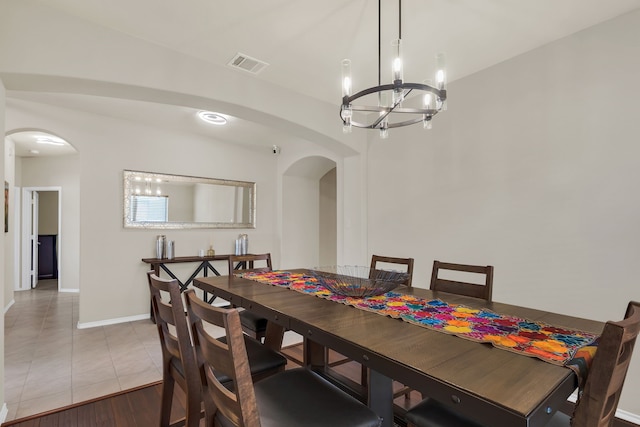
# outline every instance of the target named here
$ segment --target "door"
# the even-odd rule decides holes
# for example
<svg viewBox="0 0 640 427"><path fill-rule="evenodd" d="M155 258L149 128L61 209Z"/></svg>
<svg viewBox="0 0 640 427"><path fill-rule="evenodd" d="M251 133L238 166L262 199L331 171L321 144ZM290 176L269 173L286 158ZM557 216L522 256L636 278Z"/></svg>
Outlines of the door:
<svg viewBox="0 0 640 427"><path fill-rule="evenodd" d="M56 257L58 289L62 289L61 279L63 272L59 263L62 238L61 225L62 212L61 205L61 187L22 187L22 196L21 227L21 272L18 290L28 290L36 287L38 283L38 236L40 232L57 235ZM44 197L52 192L56 194L54 203L50 197ZM44 218L41 222L38 218ZM44 213L44 217L39 216Z"/></svg>
<svg viewBox="0 0 640 427"><path fill-rule="evenodd" d="M33 191L31 194L31 229L30 233L31 251L31 259L30 278L31 288L36 288L38 281L38 246L40 243L38 240L38 223L39 201L39 195L37 191Z"/></svg>

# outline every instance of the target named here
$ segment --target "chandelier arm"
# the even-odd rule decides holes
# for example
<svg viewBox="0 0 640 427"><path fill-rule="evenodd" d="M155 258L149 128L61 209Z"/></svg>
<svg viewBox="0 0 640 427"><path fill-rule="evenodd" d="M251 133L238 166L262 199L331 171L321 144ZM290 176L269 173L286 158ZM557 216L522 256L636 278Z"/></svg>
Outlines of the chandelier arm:
<svg viewBox="0 0 640 427"><path fill-rule="evenodd" d="M398 108L393 111L394 114L417 114L433 116L437 114L439 110L433 109L409 108L404 107L402 108ZM389 107L365 106L353 106L350 111L357 112L375 112L379 113L386 112L391 112Z"/></svg>
<svg viewBox="0 0 640 427"><path fill-rule="evenodd" d="M387 111L382 114L379 115L379 116L371 125L372 128L382 128L382 126L378 126L391 112L392 111Z"/></svg>
<svg viewBox="0 0 640 427"><path fill-rule="evenodd" d="M412 119L400 122L389 123L387 127L389 129L410 125L422 122L423 120L420 116ZM351 125L358 128L371 129L380 129L380 127L373 124L369 124L358 122L352 120Z"/></svg>
<svg viewBox="0 0 640 427"><path fill-rule="evenodd" d="M388 116L396 110L396 109L401 103L402 98L406 95L408 96L411 92L414 89L409 89L405 95L404 92L404 88L403 91L403 97L397 100L389 109L382 112L379 117L372 125L375 127L380 123L385 120ZM387 122L387 128L389 127Z"/></svg>
<svg viewBox="0 0 640 427"><path fill-rule="evenodd" d="M343 97L343 106L347 107L353 102L361 97L375 93L391 90L395 88L408 89L415 89L432 93L439 97L442 101L446 100L446 90L440 90L428 85L419 83L403 83L399 85L389 84L376 86L362 90L351 96L347 96Z"/></svg>

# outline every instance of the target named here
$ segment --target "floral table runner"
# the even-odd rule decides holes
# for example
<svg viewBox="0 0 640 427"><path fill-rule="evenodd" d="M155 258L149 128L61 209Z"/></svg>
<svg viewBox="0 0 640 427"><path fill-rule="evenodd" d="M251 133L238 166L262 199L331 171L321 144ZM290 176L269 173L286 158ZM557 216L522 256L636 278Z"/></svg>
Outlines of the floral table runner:
<svg viewBox="0 0 640 427"><path fill-rule="evenodd" d="M250 272L236 275L262 283L283 287L380 314L401 319L407 322L479 342L490 343L496 347L525 355L532 356L553 364L567 366L576 372L582 384L597 345L597 334L553 326L545 323L507 315L499 314L487 309L476 309L457 304L450 304L438 299L428 300L391 291L381 296L362 298L354 298L333 294L317 282L315 278L299 273L284 271Z"/></svg>

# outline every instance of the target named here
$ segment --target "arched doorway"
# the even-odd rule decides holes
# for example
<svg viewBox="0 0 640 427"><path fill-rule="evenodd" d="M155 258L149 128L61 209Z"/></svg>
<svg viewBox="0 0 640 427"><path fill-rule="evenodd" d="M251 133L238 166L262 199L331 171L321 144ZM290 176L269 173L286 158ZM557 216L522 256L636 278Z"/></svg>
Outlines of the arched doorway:
<svg viewBox="0 0 640 427"><path fill-rule="evenodd" d="M309 267L324 265L335 265L337 258L337 188L336 163L328 158L317 156L311 156L299 160L294 163L285 171L282 181L282 201L283 205L282 232L282 268Z"/></svg>
<svg viewBox="0 0 640 427"><path fill-rule="evenodd" d="M62 276L61 249L65 247L62 238L62 216L64 211L62 201L62 183L48 173L43 165L50 164L60 158L77 154L76 148L62 138L46 130L40 129L23 129L14 130L7 133L6 139L10 141L15 151L15 162L21 165L13 168L20 173L20 178L14 177L14 181L22 183L22 188L16 186L14 191L22 197L18 203L22 208L16 212L15 254L14 290L28 290L36 287L39 278L55 280L57 289L63 289Z"/></svg>

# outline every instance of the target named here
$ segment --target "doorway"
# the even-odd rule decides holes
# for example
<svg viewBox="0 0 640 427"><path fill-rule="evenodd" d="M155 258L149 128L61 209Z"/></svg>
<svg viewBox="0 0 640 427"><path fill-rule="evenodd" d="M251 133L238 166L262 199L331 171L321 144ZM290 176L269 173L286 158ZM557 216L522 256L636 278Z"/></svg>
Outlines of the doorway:
<svg viewBox="0 0 640 427"><path fill-rule="evenodd" d="M336 265L337 261L337 166L334 160L318 156L312 156L300 159L287 168L282 178L282 217L281 268L296 268L302 266Z"/></svg>
<svg viewBox="0 0 640 427"><path fill-rule="evenodd" d="M62 218L61 187L24 187L22 193L22 199L21 278L18 290L27 290L37 288L39 278L48 279L57 279L57 290L61 288L60 254L61 240L61 224Z"/></svg>

